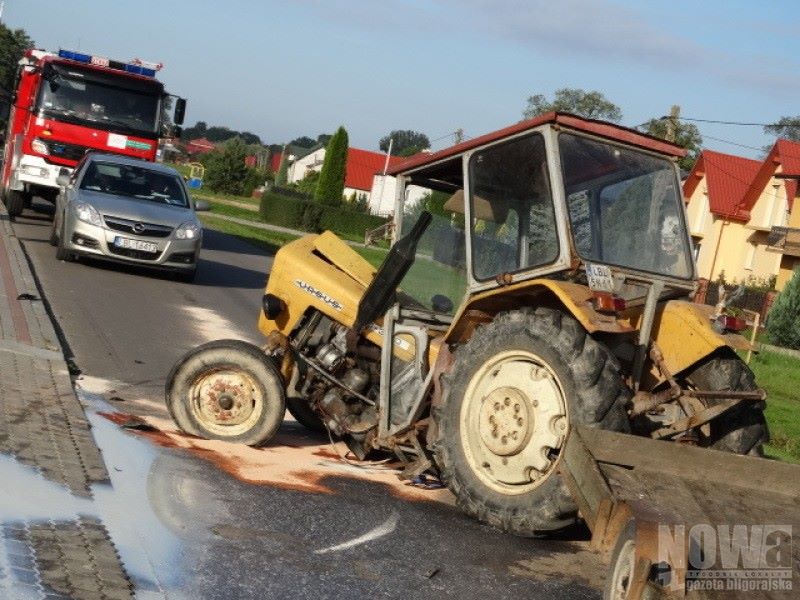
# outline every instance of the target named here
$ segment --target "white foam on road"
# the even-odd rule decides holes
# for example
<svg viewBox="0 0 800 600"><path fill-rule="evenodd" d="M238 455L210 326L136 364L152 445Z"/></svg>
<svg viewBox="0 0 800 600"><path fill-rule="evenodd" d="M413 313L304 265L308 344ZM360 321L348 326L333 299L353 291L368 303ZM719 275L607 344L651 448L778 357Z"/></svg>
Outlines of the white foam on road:
<svg viewBox="0 0 800 600"><path fill-rule="evenodd" d="M393 532L396 528L400 518L398 513L393 512L385 522L362 535L346 542L315 551L315 554L324 554L343 550L364 544L385 536Z"/></svg>

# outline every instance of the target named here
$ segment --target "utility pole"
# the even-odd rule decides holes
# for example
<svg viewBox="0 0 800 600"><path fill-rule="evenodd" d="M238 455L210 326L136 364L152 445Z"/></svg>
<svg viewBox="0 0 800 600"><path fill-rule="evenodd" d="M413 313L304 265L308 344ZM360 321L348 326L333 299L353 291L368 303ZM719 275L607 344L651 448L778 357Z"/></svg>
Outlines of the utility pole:
<svg viewBox="0 0 800 600"><path fill-rule="evenodd" d="M680 105L673 105L670 110L670 114L667 120L666 127L666 140L674 143L675 142L677 127L680 116Z"/></svg>
<svg viewBox="0 0 800 600"><path fill-rule="evenodd" d="M454 142L455 144L459 144L464 141L464 132L462 128L457 128L453 134L454 136Z"/></svg>

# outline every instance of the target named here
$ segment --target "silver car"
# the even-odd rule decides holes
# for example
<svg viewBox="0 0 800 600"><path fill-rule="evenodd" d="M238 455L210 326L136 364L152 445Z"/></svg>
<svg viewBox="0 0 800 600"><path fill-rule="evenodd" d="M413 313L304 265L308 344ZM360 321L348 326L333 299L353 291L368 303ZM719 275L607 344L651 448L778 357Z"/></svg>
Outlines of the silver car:
<svg viewBox="0 0 800 600"><path fill-rule="evenodd" d="M59 260L73 260L81 255L172 270L183 280L193 280L202 241L202 226L194 211L208 209L207 204L194 203L187 191L182 178L174 169L163 165L111 154L88 154L77 166L71 175L63 174L58 177L62 188L57 200L50 242L57 247L56 255Z"/></svg>

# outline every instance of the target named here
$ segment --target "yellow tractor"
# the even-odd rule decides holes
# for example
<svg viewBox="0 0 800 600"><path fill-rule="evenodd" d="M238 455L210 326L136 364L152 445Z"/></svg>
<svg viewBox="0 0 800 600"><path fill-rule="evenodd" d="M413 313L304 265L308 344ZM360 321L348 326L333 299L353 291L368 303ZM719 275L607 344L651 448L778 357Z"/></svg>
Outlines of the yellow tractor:
<svg viewBox="0 0 800 600"><path fill-rule="evenodd" d="M765 395L735 351L747 344L741 337L712 329L713 309L691 303L697 278L676 160L684 151L675 145L620 126L553 112L435 153L416 155L393 169L397 185L394 219L395 242L377 268L330 231L297 239L278 250L266 288L258 326L267 339L262 349L235 339L212 342L189 353L171 370L165 396L174 421L189 434L258 446L271 440L287 409L300 423L343 439L358 458L375 451L391 452L405 464L404 477L435 473L454 494L460 507L477 519L522 536L560 529L576 520L577 508L558 467L573 427L581 425L742 454L759 455L768 434L763 414Z"/></svg>

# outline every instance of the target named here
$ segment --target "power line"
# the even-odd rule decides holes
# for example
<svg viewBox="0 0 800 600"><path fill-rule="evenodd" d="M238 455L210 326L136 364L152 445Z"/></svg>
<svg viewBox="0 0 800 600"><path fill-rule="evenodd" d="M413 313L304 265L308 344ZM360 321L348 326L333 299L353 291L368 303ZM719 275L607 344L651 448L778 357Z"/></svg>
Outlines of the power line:
<svg viewBox="0 0 800 600"><path fill-rule="evenodd" d="M685 117L679 117L680 120L713 124L718 124L740 126L776 127L781 127L790 126L800 127L800 119L789 123L770 123L748 122L731 121L708 119ZM663 116L658 119L661 120L668 120L673 117L667 116Z"/></svg>

